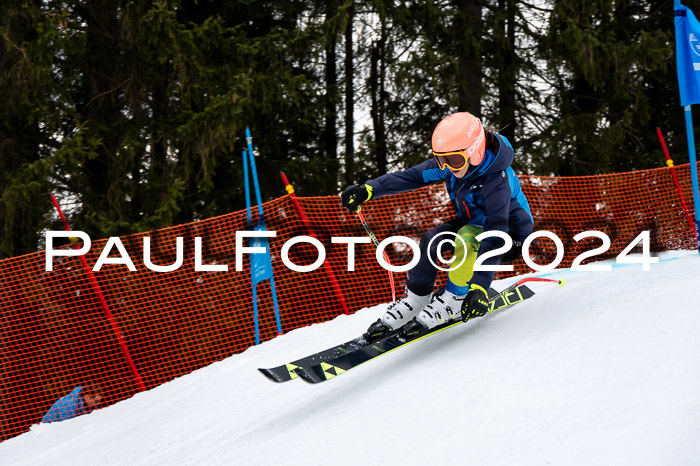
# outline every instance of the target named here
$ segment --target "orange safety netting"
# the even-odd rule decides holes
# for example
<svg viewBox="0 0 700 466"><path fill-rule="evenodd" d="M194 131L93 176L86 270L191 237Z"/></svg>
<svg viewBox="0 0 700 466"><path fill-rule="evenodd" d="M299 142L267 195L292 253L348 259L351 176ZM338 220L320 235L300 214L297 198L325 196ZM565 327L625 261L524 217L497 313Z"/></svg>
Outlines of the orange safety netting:
<svg viewBox="0 0 700 466"><path fill-rule="evenodd" d="M246 256L243 271L235 271L235 231L247 230L245 210L211 219L120 238L138 271L130 272L125 265L106 265L95 274L115 321L111 325L77 257L55 258L52 272L46 272L45 251L0 261L0 300L2 369L0 375L0 441L18 434L40 420L54 402L80 384L98 384L103 388L103 407L134 395L141 385L128 365L117 331L146 390L241 351L255 343L249 261ZM653 250L694 249L696 244L667 168L620 174L569 178L524 176L520 178L535 219L535 230L551 230L564 241L565 257L560 267L568 267L576 256L601 244L599 240L572 241L575 234L588 230L601 230L612 239L612 247L594 260L615 257L643 230L650 230ZM267 228L278 233L270 243L283 332L332 318L343 312L324 267L305 273L291 271L281 262L280 253L285 240L308 233L288 195L264 204ZM373 244L356 245L355 272L347 272L347 245L331 244L331 236L365 236L356 216L340 208L338 196L299 199L320 241L325 245L328 261L341 287L344 300L351 311L392 300L386 271L377 264ZM443 187L439 185L368 202L362 211L379 239L400 234L417 240L423 231L454 216ZM261 340L269 340L277 334L269 282L258 285ZM184 237L184 263L177 271L162 273L147 270L143 260L143 236L151 236L151 259L157 266L175 263L175 237ZM203 264L228 264L228 272L197 272L194 267L194 237L203 237ZM531 256L540 264L547 264L556 257L552 241L543 238L532 243ZM292 247L289 258L298 265L312 264L317 257L316 249L306 243ZM406 264L412 253L404 244L386 248L393 264ZM692 210L689 165L676 167L686 201ZM107 240L94 240L86 259L92 268ZM403 288L405 273L395 274L399 294ZM521 259L516 264L516 273L530 272ZM284 354L270 365L286 362ZM444 272L437 285L444 284Z"/></svg>

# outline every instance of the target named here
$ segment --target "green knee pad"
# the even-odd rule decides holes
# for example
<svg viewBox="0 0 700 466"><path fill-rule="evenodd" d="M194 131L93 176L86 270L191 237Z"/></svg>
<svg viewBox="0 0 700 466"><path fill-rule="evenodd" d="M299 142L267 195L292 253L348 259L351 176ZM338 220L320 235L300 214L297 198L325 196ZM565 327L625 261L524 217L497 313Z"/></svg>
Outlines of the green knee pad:
<svg viewBox="0 0 700 466"><path fill-rule="evenodd" d="M475 237L483 232L483 228L471 225L465 225L458 231L458 235L464 242L455 237L455 248L453 265L459 264L465 258L463 264L456 269L449 272L448 277L449 281L458 286L467 286L473 275L473 270L480 244Z"/></svg>

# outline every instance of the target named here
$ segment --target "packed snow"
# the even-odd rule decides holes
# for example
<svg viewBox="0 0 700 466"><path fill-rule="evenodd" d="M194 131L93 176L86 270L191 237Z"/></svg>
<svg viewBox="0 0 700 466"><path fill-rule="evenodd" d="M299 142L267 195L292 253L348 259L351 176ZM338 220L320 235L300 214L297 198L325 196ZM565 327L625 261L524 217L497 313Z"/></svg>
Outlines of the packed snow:
<svg viewBox="0 0 700 466"><path fill-rule="evenodd" d="M611 272L575 272L565 269L537 275L566 279L564 288L549 284L532 285L537 295L523 303L435 335L388 354L320 385L310 385L298 379L282 384L272 383L255 370L259 367L272 367L358 336L381 314L385 304L293 331L159 387L93 413L64 422L33 426L29 432L0 444L1 465L347 465L380 464L515 465L700 465L700 296L700 257L697 252L678 251L659 254L660 262L644 273L641 265L614 265ZM494 282L494 288L503 289L515 279Z"/></svg>

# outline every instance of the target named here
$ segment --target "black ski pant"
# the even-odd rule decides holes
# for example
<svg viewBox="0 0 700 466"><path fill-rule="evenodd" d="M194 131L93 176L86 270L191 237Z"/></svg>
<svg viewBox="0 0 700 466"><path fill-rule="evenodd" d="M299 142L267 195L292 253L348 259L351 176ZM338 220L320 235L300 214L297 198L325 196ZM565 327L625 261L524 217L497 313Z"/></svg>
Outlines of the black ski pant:
<svg viewBox="0 0 700 466"><path fill-rule="evenodd" d="M419 245L421 256L419 262L407 273L406 288L418 296L424 296L432 293L437 276L439 270L430 262L429 256L436 264L440 265L438 258L437 249L443 238L437 239L430 244L432 239L444 232L450 232L457 234L461 227L466 223L458 217L450 221L427 230L420 238ZM510 263L521 257L521 246L525 238L516 237L513 233L508 232L513 240L513 247L503 255L501 263L505 264ZM449 252L454 253L454 247L448 243L442 249L442 254ZM443 235L445 239L450 239L454 242L454 235ZM441 267L449 267L445 264Z"/></svg>

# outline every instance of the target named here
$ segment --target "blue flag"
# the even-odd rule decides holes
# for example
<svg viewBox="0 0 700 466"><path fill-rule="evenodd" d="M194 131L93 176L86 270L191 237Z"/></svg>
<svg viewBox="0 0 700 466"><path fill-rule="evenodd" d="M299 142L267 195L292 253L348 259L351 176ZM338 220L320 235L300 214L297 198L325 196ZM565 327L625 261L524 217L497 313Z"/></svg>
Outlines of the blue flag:
<svg viewBox="0 0 700 466"><path fill-rule="evenodd" d="M264 247L266 251L265 253L260 253L250 254L252 276L252 283L256 284L273 277L273 273L268 238L266 237L251 238L250 246L255 247ZM259 223L254 230L257 231L266 231L265 224Z"/></svg>
<svg viewBox="0 0 700 466"><path fill-rule="evenodd" d="M682 106L700 103L700 23L691 10L680 4L674 8L675 22L676 48L677 73L679 85L680 97Z"/></svg>

